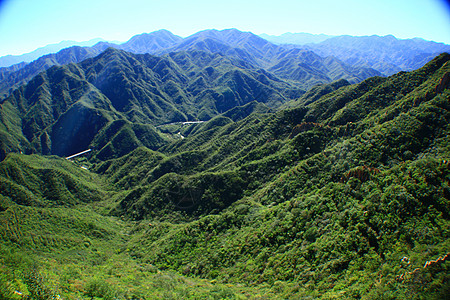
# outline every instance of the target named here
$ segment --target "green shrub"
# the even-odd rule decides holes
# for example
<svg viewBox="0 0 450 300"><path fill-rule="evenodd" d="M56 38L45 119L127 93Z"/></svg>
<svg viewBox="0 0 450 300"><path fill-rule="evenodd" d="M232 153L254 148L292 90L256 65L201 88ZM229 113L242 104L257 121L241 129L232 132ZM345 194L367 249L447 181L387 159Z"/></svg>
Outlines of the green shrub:
<svg viewBox="0 0 450 300"><path fill-rule="evenodd" d="M23 280L28 290L29 298L35 300L44 300L55 299L56 295L56 289L49 286L49 284L46 278L39 270L37 266L33 266L24 272Z"/></svg>
<svg viewBox="0 0 450 300"><path fill-rule="evenodd" d="M84 294L92 299L94 299L94 297L103 299L107 300L112 299L114 299L116 295L116 291L113 288L111 284L99 278L91 278L86 284L84 288Z"/></svg>

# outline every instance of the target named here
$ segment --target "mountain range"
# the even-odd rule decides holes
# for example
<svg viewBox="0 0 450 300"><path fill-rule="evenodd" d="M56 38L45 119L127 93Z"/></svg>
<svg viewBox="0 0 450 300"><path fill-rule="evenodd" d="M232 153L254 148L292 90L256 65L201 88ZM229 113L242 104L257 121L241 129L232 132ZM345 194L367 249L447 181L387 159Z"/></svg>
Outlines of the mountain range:
<svg viewBox="0 0 450 300"><path fill-rule="evenodd" d="M269 108L266 104L254 101L245 103L203 122L192 123L173 122L157 126L145 124L137 108L159 104L154 116L171 105L165 95L174 88L164 85L160 78L173 83L195 81L188 72L206 77L214 62L223 61L217 82L238 78L241 86L259 74L241 70L246 62L199 50L173 53L166 57L135 54L110 48L98 56L73 65L55 66L40 74L2 103L2 143L17 137L22 143L37 140L41 150L65 153L64 145L76 146L75 140L92 149L86 157L80 156L69 160L54 156L8 153L0 164L1 291L6 298L14 298L14 289L29 295L115 299L142 298L207 298L254 299L255 294L277 299L314 297L319 298L378 299L387 295L393 298L442 299L448 292L448 229L450 205L448 156L450 54L442 54L418 70L385 77L371 77L356 85L343 80L327 85L317 86L283 108ZM174 92L180 103L175 114L183 120L185 98L196 99L194 89ZM248 90L278 91L276 84L269 80L267 85ZM146 92L149 100L139 102L128 96ZM196 64L192 63L195 54L200 56ZM50 122L60 114L55 125Z"/></svg>
<svg viewBox="0 0 450 300"><path fill-rule="evenodd" d="M134 54L113 48L109 48L100 55L77 64L54 66L34 77L27 85L23 85L2 102L4 121L15 116L21 123L4 125L4 134L8 137L2 140L3 153L20 145L20 149L26 153L37 152L45 154L67 155L84 149L94 140L96 135L103 132L102 128L117 120L123 120L134 123L152 125L193 120L207 120L234 107L257 101L275 108L286 102L299 96L304 92L298 83L285 81L261 69L255 69L246 62L218 54L198 50L175 52L160 57L147 54ZM13 138L12 132L18 134Z"/></svg>
<svg viewBox="0 0 450 300"><path fill-rule="evenodd" d="M329 35L321 34L299 33L285 33L278 36L266 34L260 34L259 36L274 44L291 44L302 45L312 43L319 43L324 41L334 36Z"/></svg>
<svg viewBox="0 0 450 300"><path fill-rule="evenodd" d="M439 54L419 68L386 76L360 62L351 65L334 55L322 56L304 45L276 45L253 34L234 30L207 30L183 39L165 31L137 36L121 46L102 42L92 47L72 47L2 71L2 91L6 91L0 105L0 298L10 299L148 299L445 299L449 289L450 237L450 147L449 143L450 53ZM394 48L385 54L395 58L404 48ZM405 50L404 58L414 55Z"/></svg>
<svg viewBox="0 0 450 300"><path fill-rule="evenodd" d="M353 37L347 36L331 37L319 43L304 45L285 44L277 45L249 32L242 32L235 29L221 30L205 30L183 39L165 30L134 36L128 41L120 45L101 41L92 47L74 48L63 49L60 54L49 54L38 59L29 64L22 63L6 68L0 68L0 97L5 97L15 88L25 83L34 76L53 65L64 64L68 62L80 62L86 58L96 56L109 47L115 48L138 54L146 53L160 55L183 50L202 50L232 56L246 61L256 67L275 70L282 65L289 65L290 70L279 71L277 75L288 80L296 80L301 79L304 84L304 89L308 89L316 84L327 83L337 79L346 79L353 83L359 82L368 77L378 75L391 75L397 72L417 69L440 53L450 51L450 46L433 42L429 42L417 39L407 40L399 40L392 36L381 37L377 36L363 37ZM298 53L310 51L315 53L305 54ZM291 49L298 48L304 51Z"/></svg>
<svg viewBox="0 0 450 300"><path fill-rule="evenodd" d="M386 75L391 75L401 71L410 71L421 67L440 53L450 51L450 46L445 44L428 41L419 38L400 40L391 35L386 36L373 36L361 37L343 36L333 37L316 44L310 44L303 48L313 51L322 56L327 56L332 55L346 63L355 66L361 66L373 68Z"/></svg>
<svg viewBox="0 0 450 300"><path fill-rule="evenodd" d="M365 68L359 68L349 71L340 69L352 69L344 64L328 64L327 60L315 56L313 61L303 61L307 57L302 57L296 52L293 57L287 53L290 51L270 43L253 34L232 29L223 31L211 30L203 31L183 39L165 30L161 30L148 34L144 34L133 37L126 43L119 45L101 42L92 47L73 47L65 49L57 53L44 56L29 64L9 67L0 69L0 73L2 80L0 86L0 95L6 96L14 89L25 83L39 73L54 65L59 65L71 62L80 62L89 57L94 57L109 47L120 49L137 54L147 53L157 55L162 55L180 51L199 50L220 54L246 61L254 68L260 68L267 69L285 60L295 61L300 60L297 64L291 65L296 73L296 77L303 76L302 85L304 90L318 83L325 83L334 80L334 73L346 73L341 75L353 82L360 81L370 76L377 75L376 71ZM286 72L278 74L285 79L289 79Z"/></svg>
<svg viewBox="0 0 450 300"><path fill-rule="evenodd" d="M105 40L98 38L87 41L83 42L69 41L65 41L55 44L48 45L37 49L31 52L20 55L8 55L0 57L0 68L7 67L25 62L25 63L34 61L40 57L49 54L54 53L67 48L75 46L84 47L89 47L94 45Z"/></svg>

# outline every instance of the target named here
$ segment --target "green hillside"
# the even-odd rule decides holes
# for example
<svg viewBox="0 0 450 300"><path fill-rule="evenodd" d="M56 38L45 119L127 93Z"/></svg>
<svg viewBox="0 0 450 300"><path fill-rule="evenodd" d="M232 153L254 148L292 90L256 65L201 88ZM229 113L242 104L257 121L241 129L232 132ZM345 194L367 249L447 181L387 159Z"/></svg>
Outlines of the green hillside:
<svg viewBox="0 0 450 300"><path fill-rule="evenodd" d="M154 127L168 123L201 120L208 120L237 106L242 106L255 101L272 108L276 108L304 93L299 83L285 81L261 69L257 69L245 62L219 54L197 51L172 53L162 57L152 56L148 54L138 55L108 47L106 51L94 58L87 59L80 63L53 67L41 73L13 92L1 104L0 133L3 137L1 141L0 159L4 158L7 152L19 150L27 154L36 153L47 155L67 156L93 147L105 148L100 155L102 159L121 156L141 145L154 149L167 142L168 136L159 136ZM109 148L117 137L128 140L124 145L116 145L114 150Z"/></svg>
<svg viewBox="0 0 450 300"><path fill-rule="evenodd" d="M117 86L108 81L100 81L101 71L94 79L95 60L65 67L61 72L81 70L78 83L98 96L93 104L85 104L106 122L92 140L93 152L70 161L59 157L10 153L0 164L1 291L4 299L21 299L13 290L21 291L35 299L50 299L56 293L64 299L419 299L444 299L449 292L450 226L450 195L449 90L450 54L443 53L417 71L398 73L387 78L372 77L356 85L341 81L319 86L280 107L269 101L240 101L256 87L250 83L258 71L226 71L213 80L214 74L191 59L183 64L176 61L201 54L214 60L224 57L197 52L173 54L171 61L149 56L129 56L124 52L109 50L114 55L147 64L161 64L160 76L188 82L187 69L198 77L205 71L205 82L222 82L239 95L231 109L217 110L212 118L198 123L182 123L177 117L160 127L146 124L132 114L134 99L120 107L120 99L107 94ZM16 101L5 102L4 107L15 114L3 116L1 131L15 143L25 139L20 135L21 122L10 116L19 116L34 98L26 96L25 86ZM139 81L140 72L130 71L130 91L120 85L115 91L133 94L140 89L147 91ZM124 70L134 65L124 60L117 60L101 70ZM269 82L259 91L271 88L281 91L280 83ZM45 128L46 121L35 117L38 128ZM19 151L2 140L9 151ZM101 109L101 105L112 105L114 110ZM45 84L38 91L44 96ZM62 93L67 102L72 98Z"/></svg>

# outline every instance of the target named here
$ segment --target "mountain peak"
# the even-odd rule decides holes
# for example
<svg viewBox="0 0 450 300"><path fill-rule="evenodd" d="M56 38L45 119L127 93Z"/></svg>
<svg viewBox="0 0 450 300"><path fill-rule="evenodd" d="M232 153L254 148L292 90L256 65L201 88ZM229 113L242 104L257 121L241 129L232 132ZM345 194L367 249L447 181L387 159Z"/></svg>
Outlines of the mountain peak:
<svg viewBox="0 0 450 300"><path fill-rule="evenodd" d="M228 29L220 30L212 29L201 31L192 35L187 38L203 38L207 37L216 39L222 42L228 43L231 47L238 47L243 45L241 44L249 39L260 40L265 43L267 43L267 41L260 37L250 32L244 32L234 28L230 28L232 29Z"/></svg>
<svg viewBox="0 0 450 300"><path fill-rule="evenodd" d="M124 44L120 45L120 49L135 53L155 53L163 49L169 48L180 42L182 38L164 29L163 29L149 33L145 33L134 36Z"/></svg>
<svg viewBox="0 0 450 300"><path fill-rule="evenodd" d="M319 43L324 41L329 38L334 37L330 35L321 34L299 33L294 33L288 32L281 35L277 36L265 34L260 34L259 36L264 39L275 44L293 44L302 45L312 43Z"/></svg>

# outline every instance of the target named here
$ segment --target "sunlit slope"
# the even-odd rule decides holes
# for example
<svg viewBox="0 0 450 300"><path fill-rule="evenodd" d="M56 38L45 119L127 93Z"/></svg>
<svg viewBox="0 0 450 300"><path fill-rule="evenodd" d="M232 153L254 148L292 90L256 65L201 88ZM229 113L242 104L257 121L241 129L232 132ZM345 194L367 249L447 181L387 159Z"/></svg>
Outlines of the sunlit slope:
<svg viewBox="0 0 450 300"><path fill-rule="evenodd" d="M228 284L229 291L223 287L222 292L232 299L242 284L255 293L271 292L271 298L300 298L304 297L366 299L394 298L441 299L448 293L448 266L450 197L449 90L450 55L442 54L419 70L399 73L388 78L374 77L355 85L342 82L320 87L289 104L289 109L274 111L248 104L216 116L207 122L191 124L172 124L156 128L160 135L171 133L181 136L153 149L141 146L115 159L100 156L102 149L94 149L92 158L73 163L59 158L11 154L1 163L2 203L3 244L8 249L18 249L21 240L28 251L34 248L30 232L36 232L22 221L32 217L32 223L55 235L54 242L35 246L57 261L65 261L42 247L50 244L58 252L64 253L65 246L58 239L67 239L74 248L84 234L103 256L99 263L94 261L95 253L90 251L83 263L70 262L93 271L102 282L116 282L123 293L144 286L145 280L130 281L129 276L149 276L147 272L168 271L207 279L213 284ZM80 287L68 284L67 295L79 294L88 298L86 272L79 272ZM45 218L39 219L38 214L52 214L51 220L59 215L70 220L81 220L74 229L71 221L61 221L60 235ZM113 257L122 263L131 260L141 266L138 271L120 267L126 276L116 274L108 268L114 265ZM128 120L116 125L127 130L136 124ZM140 295L153 295L154 289L142 290ZM55 271L60 282L70 282ZM79 168L85 162L90 170ZM248 292L241 297L253 298Z"/></svg>
<svg viewBox="0 0 450 300"><path fill-rule="evenodd" d="M167 156L136 177L130 176L139 182L113 212L135 219L168 220L172 222L194 218L192 222L162 230L157 224L142 225L140 233L130 243L137 255L161 268L175 269L186 274L201 275L221 281L279 284L293 294L376 298L387 292L394 297L425 295L442 295L446 288L446 264L427 269L421 268L426 261L445 256L448 250L449 187L448 142L449 100L448 83L445 79L449 71L448 57L445 53L418 71L398 74L386 79L375 78L354 86L345 86L307 106L268 115L253 115L236 123L223 118L220 128L199 123L186 138L167 148ZM411 264L404 264L400 261L403 256L409 257ZM154 175L162 169L164 176ZM397 279L406 272L405 280ZM420 269L408 275L415 267Z"/></svg>
<svg viewBox="0 0 450 300"><path fill-rule="evenodd" d="M257 69L245 62L231 57L199 51L173 53L164 57L134 54L120 50L109 48L98 56L79 63L53 67L41 73L15 91L1 103L2 111L0 126L2 137L0 160L10 151L22 151L26 153L55 154L61 156L65 156L94 147L102 150L101 159L121 156L139 146L144 146L155 149L165 144L165 138L158 135L153 126L174 122L198 120L208 120L217 115L233 108L257 101L270 107L275 108L301 95L303 91L297 83L285 81L261 69ZM115 136L122 136L128 141L123 147L114 142Z"/></svg>

